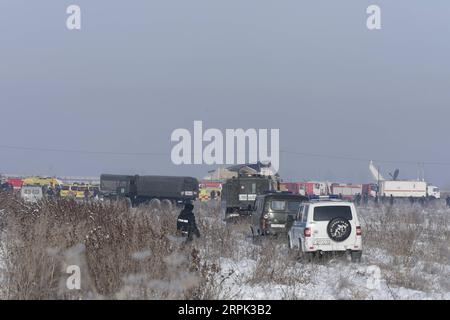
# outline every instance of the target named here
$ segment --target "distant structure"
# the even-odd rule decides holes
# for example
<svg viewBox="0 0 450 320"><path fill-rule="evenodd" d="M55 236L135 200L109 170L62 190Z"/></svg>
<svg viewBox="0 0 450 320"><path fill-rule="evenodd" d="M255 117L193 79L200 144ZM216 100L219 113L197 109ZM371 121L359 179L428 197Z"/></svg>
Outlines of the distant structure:
<svg viewBox="0 0 450 320"><path fill-rule="evenodd" d="M52 176L54 177L46 176L38 176L22 174L0 174L0 181L4 182L5 181L10 178L19 178L23 179L32 177L41 178L55 178L65 184L71 184L75 183L82 184L99 184L100 182L100 177L98 176Z"/></svg>
<svg viewBox="0 0 450 320"><path fill-rule="evenodd" d="M372 175L372 176L375 181L382 181L386 180L384 178L380 173L378 169L374 166L372 159L369 164L369 170Z"/></svg>
<svg viewBox="0 0 450 320"><path fill-rule="evenodd" d="M279 177L278 176L270 162L268 163L263 163L258 161L257 163L251 164L244 164L234 165L226 168L220 167L215 170L209 171L207 176L203 178L206 180L222 181L230 178L235 177L239 174L257 174L265 176Z"/></svg>
<svg viewBox="0 0 450 320"><path fill-rule="evenodd" d="M80 184L84 183L85 184L100 184L100 177L98 176L63 176L57 178L63 182L63 183L70 184L76 183Z"/></svg>

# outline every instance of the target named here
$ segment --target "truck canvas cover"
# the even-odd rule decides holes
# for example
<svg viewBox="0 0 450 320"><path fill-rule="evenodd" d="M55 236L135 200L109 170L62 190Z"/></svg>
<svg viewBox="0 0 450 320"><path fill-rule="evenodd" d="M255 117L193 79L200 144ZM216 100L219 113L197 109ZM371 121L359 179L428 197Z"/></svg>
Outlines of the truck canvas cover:
<svg viewBox="0 0 450 320"><path fill-rule="evenodd" d="M100 178L100 190L103 192L112 193L116 192L121 189L123 189L125 194L130 192L130 184L132 180L133 182L134 176L128 175L102 174Z"/></svg>
<svg viewBox="0 0 450 320"><path fill-rule="evenodd" d="M194 197L198 192L198 182L195 178L189 177L156 176L138 176L136 182L137 192L137 196L165 198L179 198L183 196Z"/></svg>

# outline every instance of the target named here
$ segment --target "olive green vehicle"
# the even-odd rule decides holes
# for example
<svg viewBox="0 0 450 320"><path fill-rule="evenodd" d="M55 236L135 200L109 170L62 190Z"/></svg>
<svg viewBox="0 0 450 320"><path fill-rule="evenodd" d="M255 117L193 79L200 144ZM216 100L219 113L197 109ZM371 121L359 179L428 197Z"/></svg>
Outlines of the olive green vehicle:
<svg viewBox="0 0 450 320"><path fill-rule="evenodd" d="M221 205L221 211L223 220L227 221L235 218L248 216L252 215L254 202L257 196L266 192L275 192L278 188L278 182L270 177L259 175L244 175L242 174L227 180L222 186Z"/></svg>
<svg viewBox="0 0 450 320"><path fill-rule="evenodd" d="M286 234L293 222L301 203L309 200L305 196L293 194L288 192L273 192L257 196L255 202L254 209L251 220L251 231L253 237L264 235L271 235Z"/></svg>

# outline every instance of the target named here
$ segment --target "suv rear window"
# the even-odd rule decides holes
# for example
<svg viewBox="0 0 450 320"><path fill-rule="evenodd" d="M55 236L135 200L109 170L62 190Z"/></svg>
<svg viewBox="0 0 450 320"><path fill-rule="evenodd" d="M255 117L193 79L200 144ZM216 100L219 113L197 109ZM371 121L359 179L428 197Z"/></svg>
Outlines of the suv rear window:
<svg viewBox="0 0 450 320"><path fill-rule="evenodd" d="M274 200L272 201L271 202L271 209L273 210L280 211L284 211L286 206L286 202L284 201Z"/></svg>
<svg viewBox="0 0 450 320"><path fill-rule="evenodd" d="M328 221L333 219L339 217L343 218L347 220L352 220L352 216L351 207L349 206L319 206L314 208L314 215L313 217L314 221Z"/></svg>

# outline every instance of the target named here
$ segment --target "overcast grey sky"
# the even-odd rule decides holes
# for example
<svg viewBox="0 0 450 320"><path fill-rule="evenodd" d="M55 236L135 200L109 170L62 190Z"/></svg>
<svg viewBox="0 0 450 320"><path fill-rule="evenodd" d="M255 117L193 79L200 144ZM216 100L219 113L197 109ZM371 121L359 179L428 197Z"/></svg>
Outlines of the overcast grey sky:
<svg viewBox="0 0 450 320"><path fill-rule="evenodd" d="M1 0L0 5L0 103L1 112L0 172L69 175L95 175L105 172L194 175L200 177L213 167L203 166L175 166L170 162L171 132L178 127L192 130L194 120L202 120L205 128L280 128L280 149L313 154L323 154L370 159L450 162L448 139L450 114L450 1L436 0L431 2L415 0L381 1L218 0L48 1ZM326 179L361 182L369 181L368 163L363 161L281 154L280 174L287 179ZM58 149L162 153L154 156L85 154L9 149L4 146ZM449 166L428 164L425 177L433 183L445 186L450 185ZM82 31L66 30L66 7L76 3L82 8ZM366 28L366 9L369 4L378 4L382 11L382 30L370 31ZM417 166L413 164L379 163L384 173L399 167L401 178L417 178Z"/></svg>

